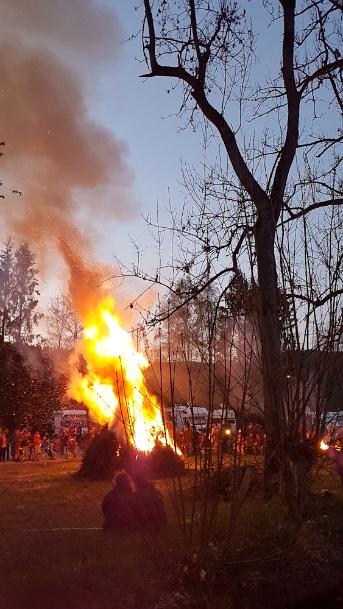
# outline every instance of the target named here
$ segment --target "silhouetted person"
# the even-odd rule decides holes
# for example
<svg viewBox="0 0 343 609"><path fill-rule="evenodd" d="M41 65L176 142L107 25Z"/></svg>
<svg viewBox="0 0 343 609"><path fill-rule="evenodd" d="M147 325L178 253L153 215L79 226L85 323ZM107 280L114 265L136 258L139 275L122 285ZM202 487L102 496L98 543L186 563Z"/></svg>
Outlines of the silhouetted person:
<svg viewBox="0 0 343 609"><path fill-rule="evenodd" d="M43 438L41 448L43 452L44 453L48 456L50 460L55 460L55 458L51 449L51 446L49 434L45 434L45 435Z"/></svg>
<svg viewBox="0 0 343 609"><path fill-rule="evenodd" d="M5 429L5 434L7 439L6 456L7 461L9 461L10 457L10 436L9 429Z"/></svg>
<svg viewBox="0 0 343 609"><path fill-rule="evenodd" d="M103 530L112 530L127 529L136 527L137 525L134 512L134 495L129 478L125 473L117 474L114 488L104 497L102 505L102 510L105 518L103 526Z"/></svg>
<svg viewBox="0 0 343 609"><path fill-rule="evenodd" d="M343 456L342 443L340 439L337 439L334 447L329 447L327 454L330 458L335 466L335 470L340 477L342 486L343 488Z"/></svg>
<svg viewBox="0 0 343 609"><path fill-rule="evenodd" d="M154 527L165 526L167 523L167 517L164 509L163 498L161 493L152 482L148 481L144 473L138 473L135 478L135 482L136 490L134 494L135 504L135 512L137 521L140 526L156 526Z"/></svg>

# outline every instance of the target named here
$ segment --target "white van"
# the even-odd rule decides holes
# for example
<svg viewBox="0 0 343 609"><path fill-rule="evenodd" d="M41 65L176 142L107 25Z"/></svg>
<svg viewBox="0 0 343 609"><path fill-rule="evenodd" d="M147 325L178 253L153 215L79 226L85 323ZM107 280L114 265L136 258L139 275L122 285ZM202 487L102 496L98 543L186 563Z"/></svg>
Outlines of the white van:
<svg viewBox="0 0 343 609"><path fill-rule="evenodd" d="M173 423L177 431L181 432L184 427L194 427L198 430L201 431L205 430L208 424L216 424L220 426L225 425L229 425L233 432L236 430L236 419L234 411L216 410L211 414L206 408L191 406L192 405L175 404L173 408L165 408L166 424Z"/></svg>
<svg viewBox="0 0 343 609"><path fill-rule="evenodd" d="M180 404L175 404L174 408L165 408L166 424L174 424L177 431L181 432L184 427L194 427L199 430L205 428L207 423L208 413L207 409L203 408Z"/></svg>
<svg viewBox="0 0 343 609"><path fill-rule="evenodd" d="M217 425L221 427L222 426L228 426L234 433L236 430L236 417L235 413L232 409L227 410L223 408L224 409L214 410L212 416L212 422Z"/></svg>
<svg viewBox="0 0 343 609"><path fill-rule="evenodd" d="M54 432L57 436L62 428L68 428L72 425L76 429L80 428L83 436L88 435L88 416L86 410L77 410L75 409L71 410L67 410L54 411L52 415L52 420Z"/></svg>
<svg viewBox="0 0 343 609"><path fill-rule="evenodd" d="M327 412L325 419L326 434L324 437L328 443L333 440L343 439L343 411L338 411L336 412Z"/></svg>
<svg viewBox="0 0 343 609"><path fill-rule="evenodd" d="M334 425L334 427L339 427L343 426L343 411L339 411L335 412L331 411L333 412L327 412L326 415L325 419L326 423L326 426L330 425Z"/></svg>

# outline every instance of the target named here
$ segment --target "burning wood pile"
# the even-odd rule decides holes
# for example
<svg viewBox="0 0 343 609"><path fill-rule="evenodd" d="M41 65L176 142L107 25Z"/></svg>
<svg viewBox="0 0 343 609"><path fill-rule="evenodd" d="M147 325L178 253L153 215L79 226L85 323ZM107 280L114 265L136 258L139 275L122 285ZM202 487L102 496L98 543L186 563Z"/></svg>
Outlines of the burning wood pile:
<svg viewBox="0 0 343 609"><path fill-rule="evenodd" d="M164 446L174 446L163 423L162 410L155 397L149 393L146 387L143 371L150 365L144 355L135 349L131 334L123 329L115 309L115 302L111 295L105 295L93 306L88 308L82 317L84 328L84 337L78 348L86 363L85 370L81 371L74 361L73 372L68 390L69 396L87 405L92 416L101 424L108 424L110 430L115 432L118 442L132 447L144 453L151 452L157 443Z"/></svg>

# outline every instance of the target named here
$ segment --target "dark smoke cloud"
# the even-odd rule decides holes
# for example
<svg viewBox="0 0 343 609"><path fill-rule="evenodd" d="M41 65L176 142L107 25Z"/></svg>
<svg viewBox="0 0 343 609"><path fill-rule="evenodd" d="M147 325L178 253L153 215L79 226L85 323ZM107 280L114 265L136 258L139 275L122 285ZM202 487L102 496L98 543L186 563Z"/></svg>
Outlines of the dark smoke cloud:
<svg viewBox="0 0 343 609"><path fill-rule="evenodd" d="M133 195L133 177L126 163L127 150L124 143L117 140L112 132L90 120L88 107L91 85L96 88L98 71L113 64L118 55L121 39L120 30L115 14L99 2L88 0L2 0L0 7L0 140L6 140L5 155L1 160L1 180L10 188L23 191L23 197L11 197L11 205L4 205L3 219L8 233L14 231L46 249L48 243L51 250L54 239L58 241L66 223L72 227L73 239L71 246L90 250L92 237L89 233L86 239L78 227L80 216L90 224L93 218L128 220L137 214L137 205Z"/></svg>

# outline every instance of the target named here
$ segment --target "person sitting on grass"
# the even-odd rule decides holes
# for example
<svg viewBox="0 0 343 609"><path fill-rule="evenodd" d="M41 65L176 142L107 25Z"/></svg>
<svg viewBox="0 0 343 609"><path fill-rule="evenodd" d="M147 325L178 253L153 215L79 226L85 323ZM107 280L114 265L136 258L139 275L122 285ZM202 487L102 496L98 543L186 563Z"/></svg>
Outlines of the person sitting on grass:
<svg viewBox="0 0 343 609"><path fill-rule="evenodd" d="M153 483L149 481L144 473L140 471L134 478L136 490L134 493L134 503L135 513L138 525L142 527L151 526L156 527L165 526L167 523L167 517L164 508L162 493L157 489Z"/></svg>
<svg viewBox="0 0 343 609"><path fill-rule="evenodd" d="M103 525L103 530L106 531L111 530L128 529L137 528L137 523L134 511L134 495L128 475L124 473L121 473L116 476L115 484L113 488L104 498L102 504L102 509L105 519Z"/></svg>

